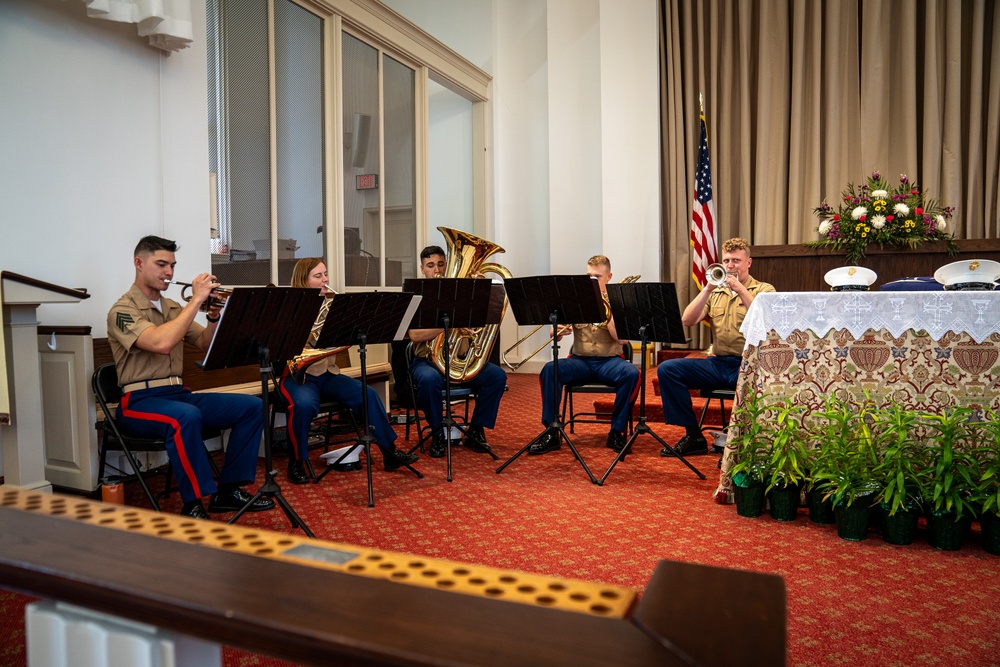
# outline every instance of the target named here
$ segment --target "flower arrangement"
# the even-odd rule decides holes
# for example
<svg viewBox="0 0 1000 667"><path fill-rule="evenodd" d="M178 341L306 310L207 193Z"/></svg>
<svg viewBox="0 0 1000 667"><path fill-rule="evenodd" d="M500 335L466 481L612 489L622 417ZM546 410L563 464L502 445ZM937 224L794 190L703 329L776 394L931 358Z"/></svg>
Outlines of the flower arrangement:
<svg viewBox="0 0 1000 667"><path fill-rule="evenodd" d="M953 237L947 230L954 211L953 207L942 207L934 200L926 199L918 184L910 181L906 175L901 175L897 186L891 188L880 172L876 171L861 185L848 184L837 207L830 206L825 200L813 211L820 220L817 230L822 239L805 243L810 247L826 246L845 250L847 264L857 264L864 258L866 247L871 243L887 244L914 248L926 241L947 240L949 254L956 254L957 250Z"/></svg>

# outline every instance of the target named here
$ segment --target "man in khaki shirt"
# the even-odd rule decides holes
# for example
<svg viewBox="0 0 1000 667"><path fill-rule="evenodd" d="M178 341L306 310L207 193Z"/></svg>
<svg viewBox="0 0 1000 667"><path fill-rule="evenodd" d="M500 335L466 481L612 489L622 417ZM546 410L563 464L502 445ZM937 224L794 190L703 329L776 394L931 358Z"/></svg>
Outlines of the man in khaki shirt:
<svg viewBox="0 0 1000 667"><path fill-rule="evenodd" d="M625 431L627 426L629 410L635 401L639 388L640 373L634 364L623 357L623 341L619 340L613 317L609 316L605 323L561 325L557 334L558 339L571 332L575 336L570 357L558 360L559 387L553 387L554 362L548 362L541 371L539 378L542 395L542 423L548 427L554 420L561 400L562 388L569 384L603 383L615 388L615 399L606 446L619 453L626 445ZM587 274L598 281L602 295L607 299L607 286L612 277L610 260L605 255L596 255L587 261ZM561 448L561 437L556 433L549 433L546 437L532 444L528 450L529 455L539 455Z"/></svg>
<svg viewBox="0 0 1000 667"><path fill-rule="evenodd" d="M117 410L119 423L127 433L140 437L162 438L184 503L181 514L207 520L210 512L234 512L244 507L253 497L240 487L254 480L263 425L262 404L258 397L235 394L193 393L182 382L184 340L206 351L214 336L221 309L217 303L209 309L206 328L194 321L201 307L211 296L216 285L214 276L203 272L192 280L192 299L184 306L162 294L174 277L176 242L155 236L141 238L134 251L135 281L128 291L112 306L107 317L108 336L123 394ZM225 459L218 481L214 479L202 437L202 428L231 429L226 448ZM248 511L270 510L276 505L270 498L260 497L248 507ZM207 512L201 498L210 496Z"/></svg>
<svg viewBox="0 0 1000 667"><path fill-rule="evenodd" d="M754 280L748 272L752 262L749 243L743 238L732 238L723 243L722 263L728 273L725 283L718 287L708 284L686 308L682 316L683 326L692 326L705 319L710 319L713 335L713 355L705 359L689 358L667 360L660 364L657 371L665 423L685 427L686 433L674 447L676 454L688 455L708 453L708 444L700 430L693 409L689 389L735 389L745 341L739 330L750 305L758 293L776 291L772 285ZM660 455L667 456L672 454L664 448Z"/></svg>

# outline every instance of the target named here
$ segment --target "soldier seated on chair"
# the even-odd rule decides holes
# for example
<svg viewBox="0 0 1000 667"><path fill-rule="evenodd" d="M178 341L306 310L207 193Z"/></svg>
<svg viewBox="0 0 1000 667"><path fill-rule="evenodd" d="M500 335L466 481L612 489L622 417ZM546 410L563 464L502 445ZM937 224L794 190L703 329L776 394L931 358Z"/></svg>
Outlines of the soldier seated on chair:
<svg viewBox="0 0 1000 667"><path fill-rule="evenodd" d="M413 358L410 370L416 390L417 406L426 416L433 438L429 453L432 458L445 457L447 449L442 426L442 393L445 388L445 376L430 359L436 339L443 333L443 328L429 329L410 329L407 334L413 344ZM474 378L462 383L476 394L475 406L465 437L465 445L477 453L486 453L490 451L484 429L494 429L500 403L506 387L506 374L497 364L486 362ZM424 278L438 278L443 276L446 266L445 250L438 246L428 246L420 252L420 271Z"/></svg>
<svg viewBox="0 0 1000 667"><path fill-rule="evenodd" d="M689 389L735 389L745 342L740 329L748 308L758 293L776 291L771 284L755 280L748 272L752 262L749 243L743 238L732 238L723 243L722 263L728 273L723 285L715 286L708 283L682 313L683 326L692 326L705 319L710 321L713 337L713 354L706 358L683 358L666 360L659 365L657 372L665 423L685 427L686 433L673 448L678 455L707 454L709 445L700 430L694 413ZM671 453L664 449L660 454L668 457Z"/></svg>
<svg viewBox="0 0 1000 667"><path fill-rule="evenodd" d="M322 358L306 367L302 383L298 383L287 370L283 373L280 391L288 406L289 432L291 443L289 448L288 479L294 484L303 484L309 481L303 462L308 459L308 437L311 424L316 417L322 400L333 400L343 404L359 417L362 412L362 381L340 373L333 355ZM384 470L393 471L417 461L418 455L397 450L394 444L397 437L388 419L384 405L376 390L368 385L368 419L374 440L382 451ZM328 287L328 271L321 258L301 258L293 268L292 287L317 289L326 296L333 293ZM349 463L328 462L341 472L361 470L361 465L355 460ZM305 351L312 350L315 340L309 340Z"/></svg>
<svg viewBox="0 0 1000 667"><path fill-rule="evenodd" d="M194 393L182 385L184 340L206 351L215 333L221 305L217 300L208 311L206 328L194 321L202 304L209 300L217 284L213 275L201 273L192 280L192 298L185 306L160 294L174 278L176 242L154 236L141 238L134 251L135 282L112 307L107 316L108 336L123 396L117 409L120 426L134 436L165 439L166 449L184 503L181 514L207 520L210 512L237 512L254 498L240 487L254 481L263 426L262 403L259 397L234 394ZM227 444L224 463L216 483L202 438L202 429L232 429ZM249 505L248 511L270 510L276 505L272 499L262 496ZM207 512L200 499L211 496Z"/></svg>
<svg viewBox="0 0 1000 667"><path fill-rule="evenodd" d="M560 325L556 335L560 339L572 331L574 340L571 352L567 358L558 360L558 373L559 387L553 387L554 362L549 362L543 367L539 378L542 395L542 422L547 427L555 419L564 386L571 384L600 383L615 387L615 399L606 446L620 453L626 443L625 433L629 411L636 399L639 389L640 371L622 356L622 346L626 341L619 340L613 318L607 308L608 317L604 322L591 324ZM607 285L612 277L610 260L605 255L596 255L587 261L587 274L597 279L607 306ZM531 445L528 450L529 456L542 454L561 448L561 438L555 433L549 433L546 437Z"/></svg>

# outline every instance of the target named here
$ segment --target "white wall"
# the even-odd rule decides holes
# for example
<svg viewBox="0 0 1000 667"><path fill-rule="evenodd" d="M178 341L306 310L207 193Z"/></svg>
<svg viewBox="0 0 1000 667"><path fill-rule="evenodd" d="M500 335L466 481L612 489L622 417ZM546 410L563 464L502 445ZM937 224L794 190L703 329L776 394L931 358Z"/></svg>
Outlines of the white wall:
<svg viewBox="0 0 1000 667"><path fill-rule="evenodd" d="M169 55L148 45L133 26L86 18L83 2L58 0L0 1L0 138L0 268L63 286L87 289L92 296L78 305L43 305L39 312L43 324L92 325L94 337L106 336L105 316L110 306L132 283L131 252L140 236L154 233L180 242L178 277L183 280L209 268L207 111L204 4L192 2L196 41L189 49Z"/></svg>
<svg viewBox="0 0 1000 667"><path fill-rule="evenodd" d="M45 306L40 313L46 324L91 324L97 337L104 336L106 311L132 280L130 252L139 236L154 233L180 241L178 279L188 279L211 266L208 245L207 126L203 3L193 1L195 41L189 49L169 55L149 47L132 26L86 18L82 2L0 0L0 146L1 268L67 286L87 288L93 296L78 306ZM586 257L601 251L612 257L616 277L640 272L648 282L659 276L657 36L655 0L388 0L390 6L494 76L491 105L491 182L489 222L494 237L508 252L497 258L517 276L581 271Z"/></svg>

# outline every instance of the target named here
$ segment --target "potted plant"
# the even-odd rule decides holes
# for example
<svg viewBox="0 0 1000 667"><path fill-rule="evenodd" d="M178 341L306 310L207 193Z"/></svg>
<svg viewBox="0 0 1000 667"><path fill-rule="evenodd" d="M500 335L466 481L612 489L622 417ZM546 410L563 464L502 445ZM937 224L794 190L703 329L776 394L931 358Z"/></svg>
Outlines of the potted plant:
<svg viewBox="0 0 1000 667"><path fill-rule="evenodd" d="M879 461L873 472L881 487L878 497L882 513L882 534L885 541L893 544L906 545L912 543L921 510L920 501L923 489L921 470L927 468L919 464L927 454L927 450L917 438L915 432L919 422L919 413L896 404L875 413L875 435L876 449Z"/></svg>
<svg viewBox="0 0 1000 667"><path fill-rule="evenodd" d="M813 477L816 484L832 502L836 519L838 535L844 539L859 541L866 539L871 506L875 503L879 486L874 473L877 460L872 436L873 406L868 400L858 404L832 396L819 416L824 420L821 446L824 451L817 461Z"/></svg>
<svg viewBox="0 0 1000 667"><path fill-rule="evenodd" d="M938 415L925 413L921 416L928 433L928 447L925 462L925 473L927 477L923 499L927 507L929 538L931 545L941 550L959 550L967 527L974 513L974 506L969 502L971 496L979 487L980 476L977 462L973 455L975 430L971 421L972 411L965 407L957 407Z"/></svg>
<svg viewBox="0 0 1000 667"><path fill-rule="evenodd" d="M978 461L980 475L976 490L976 497L982 503L979 515L984 550L995 555L1000 555L1000 414L993 410L989 410L984 421L974 425L980 436L975 455Z"/></svg>
<svg viewBox="0 0 1000 667"><path fill-rule="evenodd" d="M773 432L769 451L770 455L767 465L768 483L765 492L770 501L770 512L773 519L781 521L790 521L796 518L803 484L806 480L807 468L810 456L806 448L805 433L802 414L804 410L801 406L796 406L789 397L778 411L770 427Z"/></svg>
<svg viewBox="0 0 1000 667"><path fill-rule="evenodd" d="M767 410L764 404L762 393L747 386L740 404L734 408L731 419L728 440L735 449L736 462L731 466L726 474L731 478L734 486L734 496L738 515L746 517L756 517L761 515L763 511L765 490L765 477L770 459L769 430L766 426L765 414Z"/></svg>

